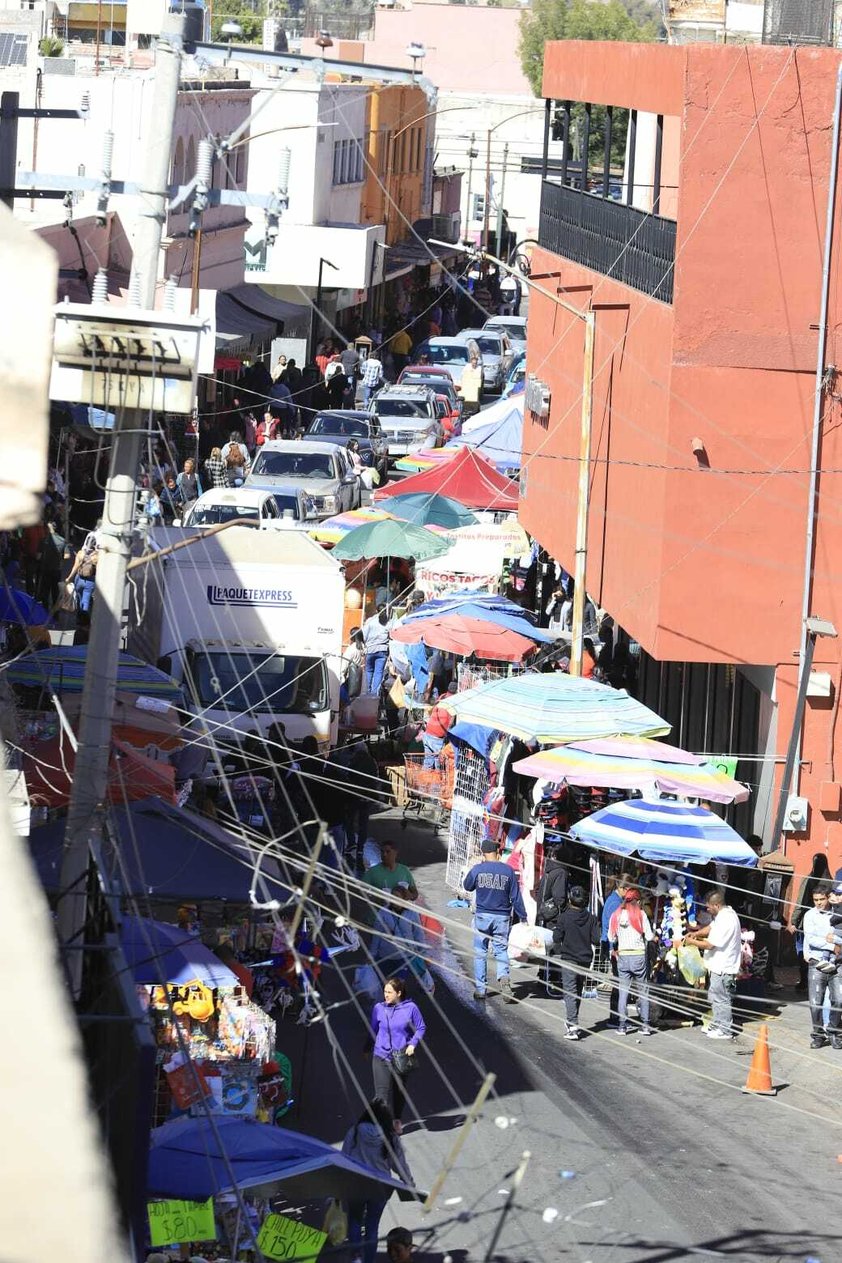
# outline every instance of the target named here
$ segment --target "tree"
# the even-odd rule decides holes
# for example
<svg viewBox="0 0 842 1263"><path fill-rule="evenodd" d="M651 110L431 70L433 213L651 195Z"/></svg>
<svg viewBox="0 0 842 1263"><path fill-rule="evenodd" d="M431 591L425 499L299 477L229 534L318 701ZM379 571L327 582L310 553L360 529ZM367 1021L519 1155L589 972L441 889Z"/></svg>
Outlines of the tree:
<svg viewBox="0 0 842 1263"><path fill-rule="evenodd" d="M249 0L221 0L218 6L213 7L211 38L213 42L229 42L239 44L262 44L263 32L263 20L266 14L266 6L264 0L257 0L257 4ZM242 34L234 38L220 32L225 22L237 22L242 30Z"/></svg>
<svg viewBox="0 0 842 1263"><path fill-rule="evenodd" d="M659 32L659 24L656 17L640 20L631 16L625 4L617 0L600 3L593 0L533 0L531 10L525 10L521 17L518 51L523 69L536 95L542 95L542 80L544 48L547 41L574 40L649 42L656 38ZM635 12L641 12L639 2Z"/></svg>

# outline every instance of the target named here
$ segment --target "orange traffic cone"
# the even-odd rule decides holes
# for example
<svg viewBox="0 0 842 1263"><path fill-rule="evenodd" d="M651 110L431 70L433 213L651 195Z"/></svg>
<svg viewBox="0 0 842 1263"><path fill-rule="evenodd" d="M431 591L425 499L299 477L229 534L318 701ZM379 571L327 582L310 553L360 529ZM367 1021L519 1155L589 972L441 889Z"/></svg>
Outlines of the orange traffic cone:
<svg viewBox="0 0 842 1263"><path fill-rule="evenodd" d="M770 1096L775 1096L777 1089L772 1086L772 1082L768 1041L768 1024L761 1024L746 1083L742 1090L745 1093Z"/></svg>

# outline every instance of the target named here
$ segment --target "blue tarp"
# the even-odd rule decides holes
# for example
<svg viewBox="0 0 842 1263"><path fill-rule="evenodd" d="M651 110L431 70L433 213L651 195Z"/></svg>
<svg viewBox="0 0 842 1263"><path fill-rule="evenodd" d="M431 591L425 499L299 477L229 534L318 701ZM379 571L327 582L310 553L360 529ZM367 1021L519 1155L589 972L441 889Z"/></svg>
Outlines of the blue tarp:
<svg viewBox="0 0 842 1263"><path fill-rule="evenodd" d="M174 925L134 916L125 916L120 927L120 944L135 983L152 986L166 983L183 985L196 980L211 988L240 986L240 980L218 957L195 936Z"/></svg>
<svg viewBox="0 0 842 1263"><path fill-rule="evenodd" d="M497 414L482 425L478 425L449 442L446 447L454 450L463 447L470 447L494 464L498 471L505 473L520 470L522 458L524 402L522 395L501 401L487 411Z"/></svg>
<svg viewBox="0 0 842 1263"><path fill-rule="evenodd" d="M248 1119L216 1115L211 1123L205 1115L194 1118L182 1117L166 1123L152 1131L147 1181L149 1196L203 1201L233 1187L232 1174L238 1188L256 1195L282 1191L286 1200L293 1201L330 1196L345 1200L386 1199L392 1190L404 1190L406 1185L349 1159L327 1144L312 1137Z"/></svg>

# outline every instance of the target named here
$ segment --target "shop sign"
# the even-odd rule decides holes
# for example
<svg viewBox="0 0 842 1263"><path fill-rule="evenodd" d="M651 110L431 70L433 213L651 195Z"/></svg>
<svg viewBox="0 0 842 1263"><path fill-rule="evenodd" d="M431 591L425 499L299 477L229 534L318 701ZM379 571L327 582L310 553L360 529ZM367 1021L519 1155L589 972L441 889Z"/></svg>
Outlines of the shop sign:
<svg viewBox="0 0 842 1263"><path fill-rule="evenodd" d="M158 1247L182 1243L215 1241L217 1236L212 1197L205 1202L178 1200L165 1200L149 1202L147 1206L151 1246Z"/></svg>
<svg viewBox="0 0 842 1263"><path fill-rule="evenodd" d="M326 1233L279 1214L269 1214L263 1224L257 1239L258 1248L266 1257L274 1260L291 1261L295 1260L299 1263L314 1263L327 1239Z"/></svg>
<svg viewBox="0 0 842 1263"><path fill-rule="evenodd" d="M415 577L416 586L423 592L427 599L432 599L459 591L468 590L480 593L498 593L500 585L500 572L492 573L471 573L459 571L440 571L427 566L416 566Z"/></svg>

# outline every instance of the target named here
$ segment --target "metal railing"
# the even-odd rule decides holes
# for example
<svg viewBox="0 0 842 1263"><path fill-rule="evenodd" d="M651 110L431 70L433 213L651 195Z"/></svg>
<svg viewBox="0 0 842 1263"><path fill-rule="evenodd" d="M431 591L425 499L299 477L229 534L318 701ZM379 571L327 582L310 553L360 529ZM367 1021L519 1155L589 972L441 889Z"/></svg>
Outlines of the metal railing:
<svg viewBox="0 0 842 1263"><path fill-rule="evenodd" d="M676 232L676 221L647 213L629 205L590 194L546 179L542 185L540 216L539 243L542 247L583 266L615 279L666 303L672 303Z"/></svg>

